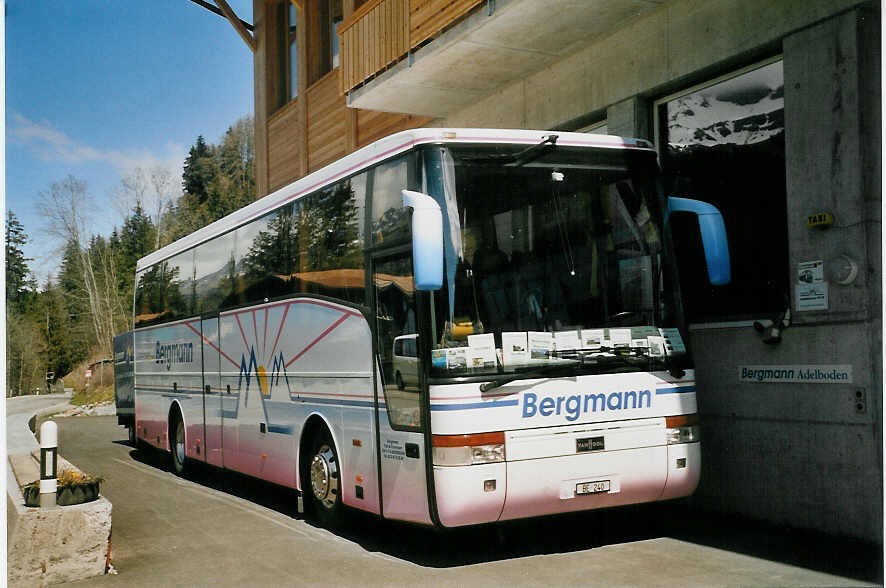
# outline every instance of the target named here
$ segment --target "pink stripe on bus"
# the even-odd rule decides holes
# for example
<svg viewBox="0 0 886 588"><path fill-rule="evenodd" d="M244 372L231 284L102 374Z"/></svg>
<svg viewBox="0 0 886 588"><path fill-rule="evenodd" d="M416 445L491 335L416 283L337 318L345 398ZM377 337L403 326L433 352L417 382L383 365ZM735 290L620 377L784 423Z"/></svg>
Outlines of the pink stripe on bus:
<svg viewBox="0 0 886 588"><path fill-rule="evenodd" d="M329 327L296 355L287 363L286 362L285 367L288 367L303 355L338 326L351 316L351 313L345 313Z"/></svg>

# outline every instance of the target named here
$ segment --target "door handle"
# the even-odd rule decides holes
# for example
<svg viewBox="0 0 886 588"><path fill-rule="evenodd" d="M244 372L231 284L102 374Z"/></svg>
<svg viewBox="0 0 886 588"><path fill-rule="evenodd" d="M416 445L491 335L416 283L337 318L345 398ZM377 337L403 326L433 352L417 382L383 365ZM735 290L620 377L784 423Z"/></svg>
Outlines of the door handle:
<svg viewBox="0 0 886 588"><path fill-rule="evenodd" d="M419 458L419 448L418 444L414 443L405 443L405 453L407 457L412 458Z"/></svg>

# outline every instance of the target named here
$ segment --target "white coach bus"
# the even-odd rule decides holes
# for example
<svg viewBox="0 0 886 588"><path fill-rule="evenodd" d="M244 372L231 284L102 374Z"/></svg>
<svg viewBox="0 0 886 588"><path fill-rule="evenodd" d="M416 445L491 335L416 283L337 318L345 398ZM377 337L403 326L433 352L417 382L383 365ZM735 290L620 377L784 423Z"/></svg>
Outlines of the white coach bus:
<svg viewBox="0 0 886 588"><path fill-rule="evenodd" d="M655 152L648 141L572 133L517 130L421 129L389 135L138 261L134 306L135 384L135 432L139 441L170 452L177 473L198 461L297 489L321 523L334 526L346 506L418 524L450 527L682 497L691 494L699 482L700 452L694 372L683 321L667 215L681 210L697 215L712 284L729 282L728 250L722 218L713 206L662 195ZM395 340L415 345L417 378L395 378Z"/></svg>

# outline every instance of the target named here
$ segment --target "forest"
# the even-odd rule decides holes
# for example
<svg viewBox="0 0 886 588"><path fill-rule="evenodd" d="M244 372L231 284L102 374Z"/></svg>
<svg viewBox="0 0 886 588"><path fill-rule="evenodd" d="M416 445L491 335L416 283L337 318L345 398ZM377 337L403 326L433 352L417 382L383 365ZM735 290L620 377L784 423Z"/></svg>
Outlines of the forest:
<svg viewBox="0 0 886 588"><path fill-rule="evenodd" d="M93 231L89 221L98 206L85 181L70 175L52 182L36 197L36 206L45 226L25 228L12 209L6 211L5 237L6 259L6 397L58 389L84 383L82 376L87 366L112 358L112 335L132 329L134 275L136 264L140 258L252 202L255 197L254 130L252 117L243 117L231 125L217 144L207 143L201 135L189 149L180 182L166 167L135 168L123 176L112 197L121 222L104 235ZM54 244L60 261L53 275L38 280L23 249L30 239L39 239Z"/></svg>

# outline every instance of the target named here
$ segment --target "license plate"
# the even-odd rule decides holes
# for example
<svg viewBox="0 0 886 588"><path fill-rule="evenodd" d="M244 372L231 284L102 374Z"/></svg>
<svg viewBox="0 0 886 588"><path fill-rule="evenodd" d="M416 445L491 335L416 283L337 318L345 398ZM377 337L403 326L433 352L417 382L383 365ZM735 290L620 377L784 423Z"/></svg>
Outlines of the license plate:
<svg viewBox="0 0 886 588"><path fill-rule="evenodd" d="M605 449L604 437L600 436L601 437L583 438L576 439L576 452L600 451Z"/></svg>
<svg viewBox="0 0 886 588"><path fill-rule="evenodd" d="M609 492L611 488L610 480L601 480L597 481L585 482L576 485L576 495L583 495Z"/></svg>

